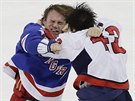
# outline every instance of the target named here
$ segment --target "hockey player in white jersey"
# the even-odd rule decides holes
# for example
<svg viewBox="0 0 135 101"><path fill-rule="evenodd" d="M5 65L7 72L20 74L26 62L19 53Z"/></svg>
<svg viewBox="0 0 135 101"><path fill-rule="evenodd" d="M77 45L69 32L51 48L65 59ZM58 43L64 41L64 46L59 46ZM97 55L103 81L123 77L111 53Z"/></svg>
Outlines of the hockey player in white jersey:
<svg viewBox="0 0 135 101"><path fill-rule="evenodd" d="M74 87L77 91L77 95L79 99L79 101L132 101L132 99L128 91L129 87L129 84L128 79L126 73L126 67L127 53L125 49L121 46L120 42L121 28L119 24L113 21L111 21L107 19L101 19L97 21L96 20L96 25L100 27L102 29L102 33L100 37L96 38L92 38L86 37L85 33L86 33L88 28L94 26L95 22L95 14L87 5L83 4L78 6L77 6L73 13L71 14L67 20L69 27L74 33L68 33L62 34L58 37L62 39L62 49L59 53L61 58L66 58L70 59L75 70L78 76L75 81L74 83Z"/></svg>

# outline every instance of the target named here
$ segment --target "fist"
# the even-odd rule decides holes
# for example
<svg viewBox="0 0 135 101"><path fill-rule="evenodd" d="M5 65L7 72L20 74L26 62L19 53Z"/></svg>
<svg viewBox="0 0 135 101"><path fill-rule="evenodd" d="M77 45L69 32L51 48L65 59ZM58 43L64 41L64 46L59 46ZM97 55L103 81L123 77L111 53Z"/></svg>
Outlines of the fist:
<svg viewBox="0 0 135 101"><path fill-rule="evenodd" d="M86 36L91 37L99 37L101 35L102 31L101 29L96 26L92 27L90 27L87 32L86 35Z"/></svg>
<svg viewBox="0 0 135 101"><path fill-rule="evenodd" d="M61 45L58 43L52 43L50 47L51 51L56 54L60 52L59 51L61 50Z"/></svg>

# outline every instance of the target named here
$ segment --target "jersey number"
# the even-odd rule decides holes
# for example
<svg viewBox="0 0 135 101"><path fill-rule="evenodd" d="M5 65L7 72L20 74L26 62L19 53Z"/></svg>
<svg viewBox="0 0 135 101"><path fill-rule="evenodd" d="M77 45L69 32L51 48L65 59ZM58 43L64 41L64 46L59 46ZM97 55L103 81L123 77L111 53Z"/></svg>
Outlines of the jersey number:
<svg viewBox="0 0 135 101"><path fill-rule="evenodd" d="M119 37L120 33L118 28L114 26L110 26L106 28L105 31L108 32L109 35L112 36L116 34L117 34L118 37L114 37L114 41L112 42L111 43L112 49L115 54L120 53L124 53L122 54L126 53L126 50L124 48L120 47L119 48L118 42L119 44ZM100 41L104 44L106 51L109 51L109 49L107 45L108 43L109 45L109 38L104 38L104 37L101 33L101 36L96 38L91 38L91 40L94 44L95 43Z"/></svg>

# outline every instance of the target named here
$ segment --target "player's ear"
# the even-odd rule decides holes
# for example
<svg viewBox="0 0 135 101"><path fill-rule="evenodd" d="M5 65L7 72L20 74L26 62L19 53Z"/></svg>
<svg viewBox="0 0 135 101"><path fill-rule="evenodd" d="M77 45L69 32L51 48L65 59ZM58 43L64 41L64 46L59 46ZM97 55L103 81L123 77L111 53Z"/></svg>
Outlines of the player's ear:
<svg viewBox="0 0 135 101"><path fill-rule="evenodd" d="M42 21L41 22L44 27L46 24L46 19L44 18L40 20Z"/></svg>

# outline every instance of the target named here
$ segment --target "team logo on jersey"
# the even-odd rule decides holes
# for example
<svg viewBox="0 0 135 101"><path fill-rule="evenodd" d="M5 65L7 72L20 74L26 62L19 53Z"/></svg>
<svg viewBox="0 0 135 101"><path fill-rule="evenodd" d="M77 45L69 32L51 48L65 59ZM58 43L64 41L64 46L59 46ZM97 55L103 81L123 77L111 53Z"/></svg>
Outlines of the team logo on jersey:
<svg viewBox="0 0 135 101"><path fill-rule="evenodd" d="M51 71L55 72L56 75L64 75L67 69L68 68L63 65L59 65L58 67L58 60L52 59L54 58L50 58L46 61L45 62L46 64L50 64L49 69Z"/></svg>

